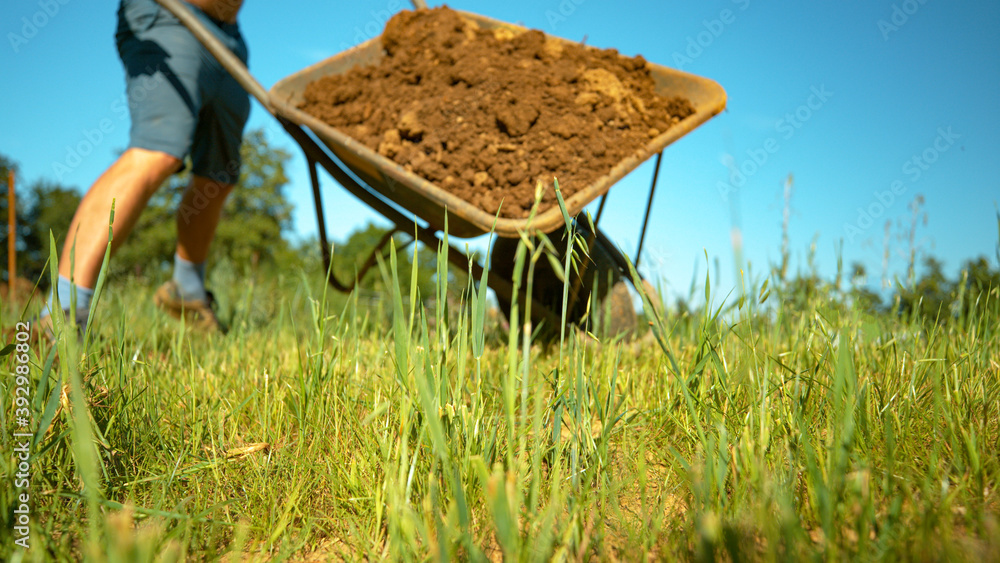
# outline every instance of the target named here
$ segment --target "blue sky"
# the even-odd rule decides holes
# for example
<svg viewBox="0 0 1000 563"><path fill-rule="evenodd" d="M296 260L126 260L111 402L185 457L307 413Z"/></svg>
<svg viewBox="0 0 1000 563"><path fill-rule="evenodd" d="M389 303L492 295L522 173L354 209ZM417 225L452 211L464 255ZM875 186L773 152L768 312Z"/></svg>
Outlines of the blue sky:
<svg viewBox="0 0 1000 563"><path fill-rule="evenodd" d="M873 2L717 0L703 2L575 0L484 2L468 0L448 5L601 46L715 79L728 91L728 110L666 149L644 255L644 271L664 280L671 291L685 293L694 273L705 275L705 252L720 264L722 290L736 283L731 233L734 220L740 224L745 256L758 275L780 259L783 185L789 174L795 175L789 230L794 269L803 268L812 240L821 274L833 278L840 241L845 265L863 261L874 279L880 277L885 222L892 221L890 274L903 275L905 244L898 236L910 218L909 203L920 193L928 221L917 229L920 248L942 260L952 274L964 260L984 254L996 263L998 180L995 164L1000 142L1000 2L878 1ZM23 182L45 179L85 189L127 144L128 118L120 109L125 81L113 42L117 2L112 0L9 0L0 5L0 67L6 82L0 93L0 152L20 163ZM311 0L281 4L248 0L240 16L250 51L250 69L265 86L377 33L388 16L410 5L397 0L338 2ZM649 162L613 188L602 227L632 255L653 167ZM295 232L300 237L316 233L307 173L297 147L259 106L254 107L248 127L267 127L272 142L291 151L289 195L296 205ZM328 229L335 240L377 216L324 177ZM73 147L94 148L76 159Z"/></svg>

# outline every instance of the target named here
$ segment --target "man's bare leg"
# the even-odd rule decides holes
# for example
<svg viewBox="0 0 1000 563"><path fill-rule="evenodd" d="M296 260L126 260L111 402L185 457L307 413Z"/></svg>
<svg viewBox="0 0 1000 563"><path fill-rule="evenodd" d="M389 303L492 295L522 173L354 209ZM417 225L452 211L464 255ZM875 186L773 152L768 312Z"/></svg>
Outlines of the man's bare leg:
<svg viewBox="0 0 1000 563"><path fill-rule="evenodd" d="M178 239L177 253L181 258L194 263L201 263L206 261L211 243L214 237L226 199L233 189L233 185L219 183L202 176L193 175L176 214Z"/></svg>
<svg viewBox="0 0 1000 563"><path fill-rule="evenodd" d="M71 222L60 258L59 269L60 275L73 281L76 285L88 288L94 288L108 243L108 224L112 200L115 200L112 253L122 244L134 226L149 200L156 191L181 165L181 160L165 153L137 148L130 148L123 153L98 179L83 198ZM71 266L71 257L75 244L75 257Z"/></svg>
<svg viewBox="0 0 1000 563"><path fill-rule="evenodd" d="M194 175L183 197L176 216L178 238L173 277L173 281L178 297L186 301L207 301L207 295L204 284L205 264L227 196L231 193L233 185L219 183L202 176Z"/></svg>

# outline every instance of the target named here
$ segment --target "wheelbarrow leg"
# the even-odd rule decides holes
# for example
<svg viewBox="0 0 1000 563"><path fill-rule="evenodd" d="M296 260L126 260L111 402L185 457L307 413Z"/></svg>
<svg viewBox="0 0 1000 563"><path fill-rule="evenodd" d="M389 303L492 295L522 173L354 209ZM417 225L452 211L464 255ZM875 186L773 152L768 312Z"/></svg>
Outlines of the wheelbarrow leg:
<svg viewBox="0 0 1000 563"><path fill-rule="evenodd" d="M336 281L331 268L331 256L330 247L326 232L325 223L324 211L319 184L317 162L306 153L307 164L309 171L317 223L319 243L325 272L328 277L328 281L332 283Z"/></svg>
<svg viewBox="0 0 1000 563"><path fill-rule="evenodd" d="M662 151L658 154L655 166L654 173L649 193L647 205L641 230L639 242L635 258L632 262L637 271L638 269L649 219L654 195L655 193L663 153Z"/></svg>
<svg viewBox="0 0 1000 563"><path fill-rule="evenodd" d="M319 244L328 283L337 290L346 293L352 292L357 282L344 283L337 279L332 267L333 258L325 226L324 208L319 187L318 168L318 162L307 154L306 157L309 170L317 222ZM362 279L368 270L372 268L377 261L376 255L380 254L385 246L395 233L400 232L398 227L388 230L372 250L356 275L357 280Z"/></svg>

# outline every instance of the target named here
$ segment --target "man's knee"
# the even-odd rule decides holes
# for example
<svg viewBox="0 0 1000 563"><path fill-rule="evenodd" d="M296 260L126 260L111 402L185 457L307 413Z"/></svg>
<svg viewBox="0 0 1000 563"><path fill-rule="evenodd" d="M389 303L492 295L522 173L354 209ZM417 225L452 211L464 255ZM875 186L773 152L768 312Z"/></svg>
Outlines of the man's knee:
<svg viewBox="0 0 1000 563"><path fill-rule="evenodd" d="M171 175L179 170L183 164L182 160L170 154L164 152L133 147L126 150L120 159L137 172L147 175L156 182L156 188Z"/></svg>

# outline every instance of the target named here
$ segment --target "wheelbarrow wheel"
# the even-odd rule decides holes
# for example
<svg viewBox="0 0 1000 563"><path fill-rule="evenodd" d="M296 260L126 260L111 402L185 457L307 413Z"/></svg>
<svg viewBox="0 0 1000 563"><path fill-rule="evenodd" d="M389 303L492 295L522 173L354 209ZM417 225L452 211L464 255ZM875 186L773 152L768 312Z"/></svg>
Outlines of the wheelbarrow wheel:
<svg viewBox="0 0 1000 563"><path fill-rule="evenodd" d="M588 222L581 216L576 224L585 241L591 241L588 257L582 257L585 262L579 269L580 275L571 270L569 304L566 321L600 336L616 336L634 332L637 324L637 317L628 288L628 283L617 265L621 263L619 251L603 236L596 236L590 231ZM556 318L561 318L564 287L547 259L542 258L536 263L531 289L535 304L548 308ZM498 238L491 249L490 274L512 281L518 239ZM541 338L559 337L559 326L544 325L545 313L536 309L531 314L534 327L542 326ZM502 312L509 318L512 301L498 294L498 302ZM559 262L565 264L565 241L553 240L560 249ZM521 286L526 288L527 266ZM523 316L525 304L521 301L519 308ZM575 300L572 294L577 287Z"/></svg>

